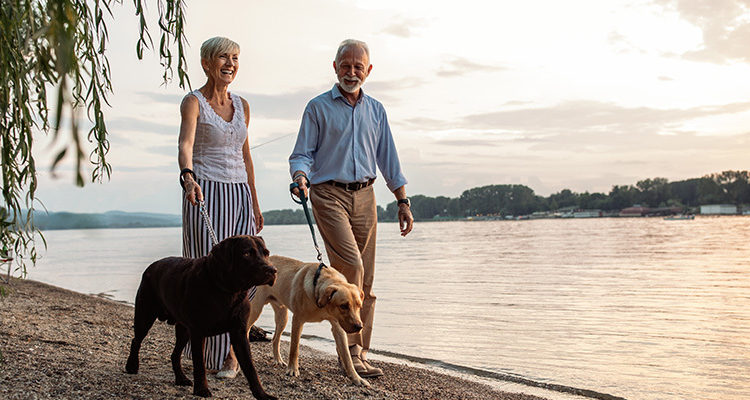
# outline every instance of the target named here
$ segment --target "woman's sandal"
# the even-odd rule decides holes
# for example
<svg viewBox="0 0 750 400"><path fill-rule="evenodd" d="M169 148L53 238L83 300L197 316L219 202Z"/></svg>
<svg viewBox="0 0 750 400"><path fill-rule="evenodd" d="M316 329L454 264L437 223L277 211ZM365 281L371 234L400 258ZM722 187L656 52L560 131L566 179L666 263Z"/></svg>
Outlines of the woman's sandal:
<svg viewBox="0 0 750 400"><path fill-rule="evenodd" d="M223 369L218 372L217 371L216 378L219 379L232 379L236 377L238 373L238 369Z"/></svg>

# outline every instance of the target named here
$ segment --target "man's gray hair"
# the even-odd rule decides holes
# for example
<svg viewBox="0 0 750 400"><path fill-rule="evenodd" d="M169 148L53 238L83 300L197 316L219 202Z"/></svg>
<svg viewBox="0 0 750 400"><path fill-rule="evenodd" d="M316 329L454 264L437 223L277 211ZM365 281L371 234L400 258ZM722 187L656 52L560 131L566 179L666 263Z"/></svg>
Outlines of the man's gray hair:
<svg viewBox="0 0 750 400"><path fill-rule="evenodd" d="M367 56L369 62L370 54L368 45L363 41L352 39L347 39L342 41L339 46L336 55L335 61L338 63L342 55L348 47L352 46L356 46L362 48L365 52Z"/></svg>

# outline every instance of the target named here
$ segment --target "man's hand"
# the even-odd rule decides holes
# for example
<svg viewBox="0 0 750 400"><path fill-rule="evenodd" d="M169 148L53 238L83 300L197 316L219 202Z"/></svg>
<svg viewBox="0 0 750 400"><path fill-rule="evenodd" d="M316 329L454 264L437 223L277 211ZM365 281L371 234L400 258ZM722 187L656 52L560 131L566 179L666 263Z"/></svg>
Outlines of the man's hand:
<svg viewBox="0 0 750 400"><path fill-rule="evenodd" d="M409 205L405 204L399 204L398 215L399 225L401 232L401 236L406 236L412 229L414 220Z"/></svg>
<svg viewBox="0 0 750 400"><path fill-rule="evenodd" d="M292 189L292 193L296 196L301 199L300 194L300 190L306 199L308 196L308 186L307 186L309 182L305 174L296 174L295 177L294 182L298 184L298 188Z"/></svg>

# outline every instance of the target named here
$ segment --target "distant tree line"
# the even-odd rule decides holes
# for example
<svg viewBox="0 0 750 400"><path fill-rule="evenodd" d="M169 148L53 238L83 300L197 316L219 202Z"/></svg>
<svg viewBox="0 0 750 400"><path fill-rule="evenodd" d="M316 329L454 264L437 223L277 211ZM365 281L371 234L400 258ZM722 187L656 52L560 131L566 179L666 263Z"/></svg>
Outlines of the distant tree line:
<svg viewBox="0 0 750 400"><path fill-rule="evenodd" d="M39 211L34 211L33 214L36 227L41 230L76 229L132 228L165 227L180 227L182 223L181 215L148 213L137 213L117 211L111 211L104 213L84 213L54 212L50 213Z"/></svg>
<svg viewBox="0 0 750 400"><path fill-rule="evenodd" d="M307 224L305 215L302 208L295 210L288 209L265 211L263 214L264 224L273 225ZM313 220L312 212L310 209L310 215Z"/></svg>
<svg viewBox="0 0 750 400"><path fill-rule="evenodd" d="M637 204L646 207L679 207L688 211L701 205L710 204L750 204L750 173L746 171L726 171L697 178L671 182L664 178L655 178L638 181L635 185L614 185L609 193L577 193L568 189L564 189L547 197L536 195L532 189L524 185L501 184L478 187L466 190L457 199L443 196L433 197L418 195L410 197L412 213L417 221L461 219L468 216L483 215L515 216L526 215L540 211L553 211L563 209L599 209L605 211L617 211ZM263 213L266 224L292 224L307 223L302 210L276 210ZM384 207L378 206L378 221L396 221L397 205L395 201Z"/></svg>

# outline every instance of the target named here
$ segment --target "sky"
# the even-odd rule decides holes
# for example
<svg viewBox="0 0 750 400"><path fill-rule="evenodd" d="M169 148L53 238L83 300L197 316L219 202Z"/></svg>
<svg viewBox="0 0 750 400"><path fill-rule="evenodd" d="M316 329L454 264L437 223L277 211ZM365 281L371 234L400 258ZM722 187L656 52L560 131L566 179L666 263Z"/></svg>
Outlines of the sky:
<svg viewBox="0 0 750 400"><path fill-rule="evenodd" d="M495 184L524 184L543 197L567 188L577 192L609 192L613 185L635 184L640 179L663 177L673 181L729 170L750 170L747 154L750 143L750 0L597 0L459 1L220 0L187 2L188 71L194 90L206 83L199 59L200 43L213 36L227 36L241 45L239 74L229 88L249 101L251 112L249 132L261 211L299 207L289 199L288 157L293 147L304 107L311 98L330 89L336 81L332 63L338 44L349 37L368 42L373 69L362 89L384 104L407 180L407 194L456 197L471 187ZM39 172L38 198L49 211L96 212L115 210L180 214L181 190L178 184L177 143L180 122L179 104L186 92L174 81L164 86L159 60L152 51L140 62L134 51L139 29L130 2L114 8L108 48L114 91L106 115L111 145L108 159L113 169L111 179L79 188L73 185L72 159L65 159L54 178L48 168L65 138L54 143L42 134L36 136L35 151ZM394 200L381 178L376 183L377 204L385 205ZM147 17L157 44L156 3L149 1Z"/></svg>

